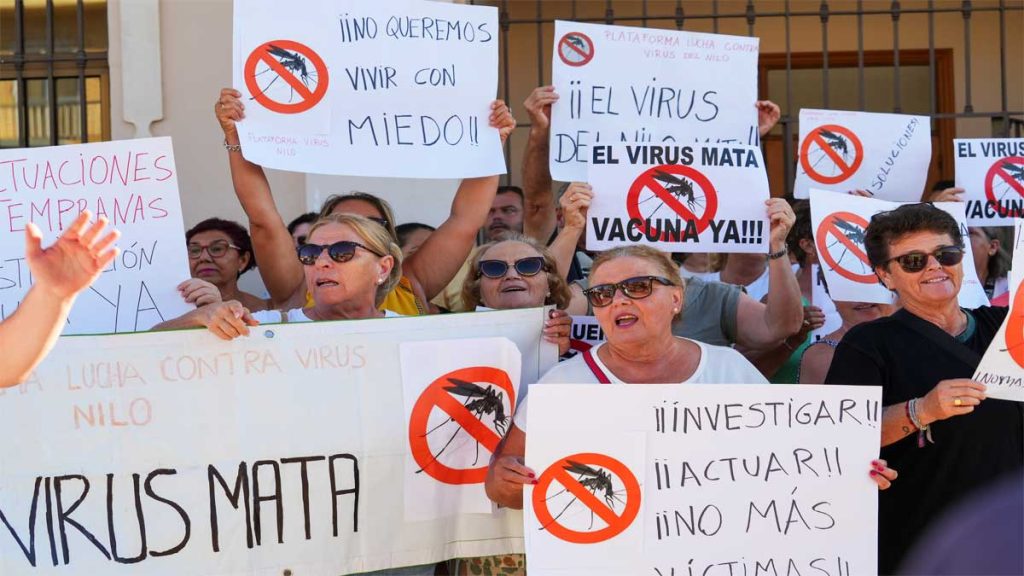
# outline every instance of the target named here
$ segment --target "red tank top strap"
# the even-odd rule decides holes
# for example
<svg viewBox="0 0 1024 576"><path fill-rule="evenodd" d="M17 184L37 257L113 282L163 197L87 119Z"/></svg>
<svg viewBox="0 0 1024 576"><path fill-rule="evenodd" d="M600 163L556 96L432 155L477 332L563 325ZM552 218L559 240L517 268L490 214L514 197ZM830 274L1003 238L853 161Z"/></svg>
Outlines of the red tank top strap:
<svg viewBox="0 0 1024 576"><path fill-rule="evenodd" d="M582 353L585 362L600 383L605 384L610 384L611 382L609 378L597 363L591 352L591 348Z"/></svg>

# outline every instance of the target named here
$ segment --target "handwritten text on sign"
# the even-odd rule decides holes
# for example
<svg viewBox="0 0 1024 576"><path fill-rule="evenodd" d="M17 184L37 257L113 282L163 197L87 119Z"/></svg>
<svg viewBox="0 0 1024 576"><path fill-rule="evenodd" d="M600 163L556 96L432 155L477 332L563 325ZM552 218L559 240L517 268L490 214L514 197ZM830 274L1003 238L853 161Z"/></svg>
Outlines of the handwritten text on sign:
<svg viewBox="0 0 1024 576"><path fill-rule="evenodd" d="M867 228L874 214L896 209L900 203L812 189L810 195L813 233L820 263L833 301L862 302L892 304L896 296L880 282L869 262L864 244ZM956 221L967 248L961 265L963 273L958 299L961 306L970 309L989 304L988 299L976 273L962 202L940 202L933 205L947 212Z"/></svg>
<svg viewBox="0 0 1024 576"><path fill-rule="evenodd" d="M714 251L767 253L769 227L764 203L769 197L768 183L760 148L752 146L718 144L670 145L616 145L592 147L592 161L588 178L594 189L594 199L588 212L587 247L592 250L602 250L625 244L642 243L670 252L705 252Z"/></svg>
<svg viewBox="0 0 1024 576"><path fill-rule="evenodd" d="M700 141L757 144L757 63L759 39L753 38L679 31L556 21L552 65L552 82L561 97L552 107L550 159L551 176L560 181L585 181L593 146L617 143L667 143L682 144Z"/></svg>
<svg viewBox="0 0 1024 576"><path fill-rule="evenodd" d="M28 383L0 394L0 434L23 439L0 446L0 522L0 574L201 574L215 567L218 574L281 573L286 567L321 573L348 574L461 557L522 551L520 515L511 513L474 514L423 495L414 495L422 511L433 505L427 519L411 520L404 516L404 484L416 475L405 467L407 445L399 346L404 342L441 340L455 333L475 340L501 334L521 350L524 381L532 382L555 362L555 346L539 339L546 314L541 308L433 319L392 319L258 327L252 336L225 344L204 330L64 338Z"/></svg>
<svg viewBox="0 0 1024 576"><path fill-rule="evenodd" d="M112 333L144 330L161 321L185 313L189 308L174 287L189 276L175 166L170 138L155 138L77 145L0 151L0 320L12 314L33 283L25 257L24 231L27 223L35 223L43 232L45 246L51 244L82 211L89 210L96 217L104 216L123 234L118 244L122 252L93 286L81 294L72 310L64 334Z"/></svg>
<svg viewBox="0 0 1024 576"><path fill-rule="evenodd" d="M869 464L878 454L882 408L879 388L725 385L661 386L540 385L531 390L527 464L541 475L540 483L525 494L527 550L532 570L597 574L631 574L778 573L872 574L876 566L877 488L868 475ZM544 473L554 478L545 484Z"/></svg>
<svg viewBox="0 0 1024 576"><path fill-rule="evenodd" d="M234 86L245 94L246 118L238 127L244 156L251 161L273 168L314 173L400 177L466 177L504 173L505 167L498 132L487 124L497 84L498 25L496 8L403 0L383 2L367 0L320 0L303 3L300 9L282 11L274 0L235 1Z"/></svg>
<svg viewBox="0 0 1024 576"><path fill-rule="evenodd" d="M931 159L931 144L930 121L927 117L906 115L824 110L802 109L800 113L800 140L794 197L807 198L811 188L841 192L862 189L881 199L899 201L918 201L924 188Z"/></svg>
<svg viewBox="0 0 1024 576"><path fill-rule="evenodd" d="M1012 225L1014 218L1024 217L1024 138L1011 139L954 139L956 186L964 189L964 199L967 204L967 222L973 226Z"/></svg>

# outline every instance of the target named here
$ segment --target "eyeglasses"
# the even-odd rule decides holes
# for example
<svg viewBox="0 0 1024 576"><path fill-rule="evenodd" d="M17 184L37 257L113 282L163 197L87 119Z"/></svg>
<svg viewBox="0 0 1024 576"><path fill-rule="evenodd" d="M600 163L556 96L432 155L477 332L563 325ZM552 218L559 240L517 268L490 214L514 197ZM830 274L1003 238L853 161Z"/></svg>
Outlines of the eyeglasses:
<svg viewBox="0 0 1024 576"><path fill-rule="evenodd" d="M205 246L198 244L188 244L187 249L189 259L196 260L201 257L203 251L206 250L210 257L216 259L222 257L227 253L228 249L232 248L240 251L241 248L226 241L217 241Z"/></svg>
<svg viewBox="0 0 1024 576"><path fill-rule="evenodd" d="M884 264L894 261L898 263L905 272L910 273L916 273L924 270L928 263L929 256L934 256L938 263L942 266L954 266L958 264L962 261L964 254L964 250L956 246L943 246L930 253L915 251L888 259Z"/></svg>
<svg viewBox="0 0 1024 576"><path fill-rule="evenodd" d="M518 274L529 277L537 274L543 270L547 269L543 257L538 256L534 257L528 257L519 259L512 265ZM500 260L481 260L478 265L479 269L478 277L483 276L494 279L501 278L506 275L509 268L509 264Z"/></svg>
<svg viewBox="0 0 1024 576"><path fill-rule="evenodd" d="M673 286L674 284L664 277L654 276L640 276L626 279L618 283L597 285L583 291L592 306L598 308L610 305L614 299L616 290L621 290L624 295L631 299L644 299L652 294L654 281L666 286Z"/></svg>
<svg viewBox="0 0 1024 576"><path fill-rule="evenodd" d="M297 253L299 261L306 266L310 266L315 264L323 250L326 249L330 258L335 262L342 263L352 260L355 254L356 248L361 248L379 257L384 255L364 245L350 241L340 241L329 245L303 244L297 248Z"/></svg>

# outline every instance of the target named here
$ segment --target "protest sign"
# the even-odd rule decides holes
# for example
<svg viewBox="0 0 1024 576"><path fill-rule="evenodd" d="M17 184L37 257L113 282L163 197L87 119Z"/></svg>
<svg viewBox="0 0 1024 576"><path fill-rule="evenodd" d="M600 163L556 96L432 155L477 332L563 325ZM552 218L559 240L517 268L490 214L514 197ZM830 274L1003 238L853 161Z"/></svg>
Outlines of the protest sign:
<svg viewBox="0 0 1024 576"><path fill-rule="evenodd" d="M405 466L410 447L404 396L423 392L405 388L403 362L424 362L404 355L402 345L450 340L455 333L474 346L490 337L508 338L522 355L521 366L492 366L511 375L520 369L524 387L556 362L557 347L540 339L546 311L538 308L448 316L258 326L250 337L223 343L206 330L64 338L27 382L0 394L0 432L19 441L0 445L0 573L13 576L32 574L283 574L346 574L439 562L447 558L522 552L522 515L509 509L483 515L460 509L457 500L432 500L429 492L419 496L419 518L410 518L406 482L422 480ZM468 346L448 347L447 356L459 356ZM463 485L466 490L483 492L480 483ZM481 461L491 457L481 448Z"/></svg>
<svg viewBox="0 0 1024 576"><path fill-rule="evenodd" d="M876 574L877 488L868 475L870 463L879 454L881 406L881 388L852 386L704 385L544 385L531 389L525 463L538 474L538 483L524 492L524 530L530 570L546 574L588 574L603 575L732 573L737 574Z"/></svg>
<svg viewBox="0 0 1024 576"><path fill-rule="evenodd" d="M556 21L552 65L552 82L561 97L551 107L550 172L556 181L585 181L593 146L617 143L649 143L684 144L709 141L756 145L759 141L756 109L759 38L560 21Z"/></svg>
<svg viewBox="0 0 1024 576"><path fill-rule="evenodd" d="M97 218L105 216L112 227L121 231L120 254L91 287L80 294L71 311L63 334L90 334L141 331L191 310L175 287L190 277L171 138L152 138L65 146L0 150L0 320L11 315L34 283L25 256L25 226L32 221L42 230L44 247L51 245L82 211L88 210Z"/></svg>
<svg viewBox="0 0 1024 576"><path fill-rule="evenodd" d="M1005 320L990 344L976 370L973 379L986 385L986 395L991 398L1024 402L1024 292L1019 288L1024 279L1024 220L1016 219L1014 223L1015 234L1012 267L1009 274L1011 290L1010 299L1011 304Z"/></svg>
<svg viewBox="0 0 1024 576"><path fill-rule="evenodd" d="M506 172L498 130L489 127L490 105L497 91L498 54L497 8L410 0L316 0L302 4L301 9L283 10L275 0L234 0L233 83L242 92L246 118L237 125L243 154L248 160L267 167L293 171L361 176L452 178L491 175Z"/></svg>
<svg viewBox="0 0 1024 576"><path fill-rule="evenodd" d="M811 189L810 194L812 225L819 261L824 271L832 300L888 304L895 303L895 295L881 284L870 265L864 245L865 233L872 216L877 213L896 209L901 203ZM940 202L933 205L950 214L957 222L966 247L961 265L963 274L958 300L964 308L972 309L990 303L978 278L970 245L963 202Z"/></svg>
<svg viewBox="0 0 1024 576"><path fill-rule="evenodd" d="M493 505L482 489L491 455L507 431L517 404L518 394L515 384L520 381L521 355L515 344L505 338L479 338L467 349L463 340L452 340L402 343L401 347L402 377L410 447L405 466L406 520L429 520L456 510L465 513L490 513Z"/></svg>
<svg viewBox="0 0 1024 576"><path fill-rule="evenodd" d="M812 342L817 342L829 334L839 329L842 325L842 321L835 304L828 292L823 273L819 264L811 264L812 286L811 305L819 308L825 316L825 321L822 326L811 333Z"/></svg>
<svg viewBox="0 0 1024 576"><path fill-rule="evenodd" d="M800 140L794 194L795 198L807 198L810 189L846 192L859 189L866 190L879 199L895 201L919 201L924 188L931 159L931 141L930 118L922 116L826 110L801 109L799 116L800 128Z"/></svg>
<svg viewBox="0 0 1024 576"><path fill-rule="evenodd" d="M967 222L972 226L1012 225L1014 218L1024 216L1024 139L954 139L955 167L955 185L964 189L964 199L967 204Z"/></svg>
<svg viewBox="0 0 1024 576"><path fill-rule="evenodd" d="M670 252L735 252L768 253L769 230L765 202L770 195L762 156L759 147L730 144L658 145L651 144L591 146L593 155L588 178L594 190L594 197L588 212L586 247L590 250L602 250L626 244L645 244Z"/></svg>
<svg viewBox="0 0 1024 576"><path fill-rule="evenodd" d="M605 336L595 316L591 316L581 315L579 316L572 316L572 323L570 341L570 348L577 351L584 351L605 340Z"/></svg>

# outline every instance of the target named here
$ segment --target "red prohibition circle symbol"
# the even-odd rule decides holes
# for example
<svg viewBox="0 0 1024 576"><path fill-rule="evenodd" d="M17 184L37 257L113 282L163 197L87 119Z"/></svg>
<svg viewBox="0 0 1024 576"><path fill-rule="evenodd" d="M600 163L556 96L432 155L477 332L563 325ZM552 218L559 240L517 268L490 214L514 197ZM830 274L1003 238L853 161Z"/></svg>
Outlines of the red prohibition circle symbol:
<svg viewBox="0 0 1024 576"><path fill-rule="evenodd" d="M827 124L815 128L809 132L800 147L800 162L805 173L813 180L822 184L835 184L845 181L859 169L864 157L862 142L851 130L839 125ZM822 152L812 162L810 158L812 143ZM835 168L830 174L825 174L820 162L826 162Z"/></svg>
<svg viewBox="0 0 1024 576"><path fill-rule="evenodd" d="M628 528L637 516L640 509L641 493L639 484L634 474L621 462L606 455L595 453L578 453L557 461L541 474L532 492L532 502L534 513L542 528L563 541L580 544L598 543L613 538ZM590 531L582 531L566 527L559 516L553 516L549 508L552 496L547 493L552 490L557 493L564 490L574 501L564 509L572 505L582 505L607 525L603 528ZM614 508L622 508L620 512Z"/></svg>
<svg viewBox="0 0 1024 576"><path fill-rule="evenodd" d="M993 206L999 215L1004 217L1010 215L1012 210L1005 208L1000 204L1008 192L1015 191L1020 197L1024 197L1024 157L1012 156L997 160L987 171L984 185L987 198L991 206ZM996 187L1005 184L1005 189L997 196Z"/></svg>
<svg viewBox="0 0 1024 576"><path fill-rule="evenodd" d="M506 371L491 367L467 367L450 372L435 379L420 396L413 408L409 424L409 437L410 451L420 470L442 483L451 484L475 484L484 482L487 472L489 456L482 457L480 466L461 469L447 466L438 459L445 449L451 449L445 443L461 434L468 434L471 440L493 454L501 438L498 432L482 422L480 416L484 411L475 409L490 401L500 404L505 428L510 425L515 406L515 389ZM431 413L436 409L443 411L447 421L428 430ZM434 434L439 438L436 444L443 447L435 452L431 447L429 440ZM504 405L507 398L508 412L504 412ZM476 449L475 444L469 443L470 449Z"/></svg>
<svg viewBox="0 0 1024 576"><path fill-rule="evenodd" d="M1009 316L1006 323L1005 340L1007 351L1015 363L1020 367L1024 368L1024 282L1017 289L1012 306L1008 312Z"/></svg>
<svg viewBox="0 0 1024 576"><path fill-rule="evenodd" d="M594 48L594 44L590 37L580 32L571 32L566 34L560 39L557 49L559 57L566 65L574 67L584 66L592 60L595 52Z"/></svg>
<svg viewBox="0 0 1024 576"><path fill-rule="evenodd" d="M867 284L875 284L878 280L871 267L863 247L864 235L869 222L859 215L848 212L837 212L824 217L815 235L819 258L842 277L855 282ZM844 259L845 254L851 254L868 269L869 273L860 273L852 271L849 267L840 264ZM838 243L844 253L837 259L832 251Z"/></svg>
<svg viewBox="0 0 1024 576"><path fill-rule="evenodd" d="M653 167L641 174L632 184L627 194L626 206L629 218L643 222L645 218L641 211L641 205L658 199L681 219L694 222L698 233L702 233L707 228L717 212L718 201L716 189L706 176L692 167L672 164ZM637 225L643 233L653 235L645 223ZM641 193L647 189L654 195L640 200ZM661 235L660 240L666 242L671 241L667 231ZM704 213L696 215L702 205ZM652 203L650 208L655 208L658 204Z"/></svg>
<svg viewBox="0 0 1024 576"><path fill-rule="evenodd" d="M309 110L323 99L329 85L329 75L326 65L319 55L306 45L290 40L273 40L260 45L248 56L243 73L246 86L252 98L269 110L284 114L294 114ZM266 92L283 82L280 89L274 92L274 98ZM261 64L265 65L264 69L257 71ZM287 101L284 101L284 94L288 94Z"/></svg>

